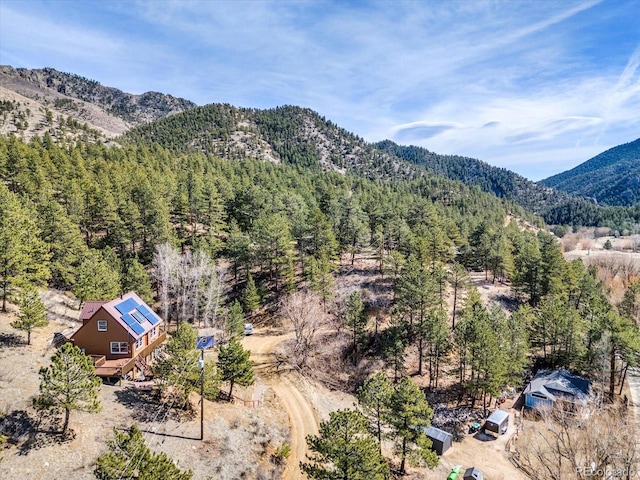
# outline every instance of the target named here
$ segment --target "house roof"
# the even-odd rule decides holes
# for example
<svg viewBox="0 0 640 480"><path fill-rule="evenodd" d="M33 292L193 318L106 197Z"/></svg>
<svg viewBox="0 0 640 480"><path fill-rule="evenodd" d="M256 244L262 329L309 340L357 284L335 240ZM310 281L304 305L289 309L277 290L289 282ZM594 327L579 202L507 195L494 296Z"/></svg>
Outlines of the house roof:
<svg viewBox="0 0 640 480"><path fill-rule="evenodd" d="M509 413L506 411L498 409L493 412L486 420L486 422L493 423L493 424L500 425L504 420L504 419L509 417Z"/></svg>
<svg viewBox="0 0 640 480"><path fill-rule="evenodd" d="M539 371L522 393L539 393L554 401L560 397L572 397L580 401L585 401L589 394L591 382L585 378L572 374L566 370L563 369L559 370L545 370Z"/></svg>
<svg viewBox="0 0 640 480"><path fill-rule="evenodd" d="M425 433L428 437L442 442L446 441L449 437L453 437L450 433L432 426L423 429Z"/></svg>
<svg viewBox="0 0 640 480"><path fill-rule="evenodd" d="M108 301L86 301L84 305L80 314L79 320L84 321L90 319L99 309L103 305Z"/></svg>
<svg viewBox="0 0 640 480"><path fill-rule="evenodd" d="M469 467L464 473L463 479L466 480L482 480L484 479L483 472L478 469L474 467Z"/></svg>
<svg viewBox="0 0 640 480"><path fill-rule="evenodd" d="M134 292L130 292L114 300L102 304L101 306L106 312L120 323L131 336L137 340L151 330L163 320L139 297Z"/></svg>

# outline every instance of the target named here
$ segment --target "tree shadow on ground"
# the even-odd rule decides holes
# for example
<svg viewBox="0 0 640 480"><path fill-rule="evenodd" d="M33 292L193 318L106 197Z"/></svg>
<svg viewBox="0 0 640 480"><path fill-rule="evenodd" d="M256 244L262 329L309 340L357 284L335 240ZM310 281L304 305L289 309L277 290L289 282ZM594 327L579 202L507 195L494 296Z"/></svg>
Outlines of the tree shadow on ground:
<svg viewBox="0 0 640 480"><path fill-rule="evenodd" d="M183 421L193 417L193 413L192 409L183 409L179 407L175 407L175 402L167 398L163 398L160 390L156 387L151 390L142 390L130 387L126 387L115 392L116 400L131 411L131 417L136 421L143 423L147 423L164 422L168 420Z"/></svg>
<svg viewBox="0 0 640 480"><path fill-rule="evenodd" d="M494 301L502 306L512 312L516 310L522 304L518 300L509 295L496 295L493 297L493 301Z"/></svg>
<svg viewBox="0 0 640 480"><path fill-rule="evenodd" d="M19 335L11 333L0 333L0 347L17 347L21 346L26 345L26 341Z"/></svg>
<svg viewBox="0 0 640 480"><path fill-rule="evenodd" d="M69 442L75 438L76 434L72 429L68 429L66 433L62 434L58 428L60 423L57 416L44 413L39 415L31 414L25 410L16 410L9 413L0 419L0 435L7 436L7 444L16 446L19 455L27 455L30 451L50 445L58 445Z"/></svg>

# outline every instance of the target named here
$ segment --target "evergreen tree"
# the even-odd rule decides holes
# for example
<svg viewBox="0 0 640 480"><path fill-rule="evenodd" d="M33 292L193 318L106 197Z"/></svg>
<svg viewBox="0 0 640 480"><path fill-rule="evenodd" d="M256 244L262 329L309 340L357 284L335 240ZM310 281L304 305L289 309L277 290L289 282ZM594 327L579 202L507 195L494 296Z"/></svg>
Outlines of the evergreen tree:
<svg viewBox="0 0 640 480"><path fill-rule="evenodd" d="M232 338L228 344L220 347L218 362L218 367L221 373L221 379L230 383L230 389L228 395L231 399L234 385L248 386L254 384L254 378L253 361L250 360L250 351L244 350L241 344L237 338Z"/></svg>
<svg viewBox="0 0 640 480"><path fill-rule="evenodd" d="M248 271L251 253L251 242L246 234L242 232L236 220L232 218L229 224L228 232L226 243L226 252L232 263L232 268L234 276L234 280L237 284L241 267L244 267Z"/></svg>
<svg viewBox="0 0 640 480"><path fill-rule="evenodd" d="M288 255L286 264L284 266L284 270L283 274L284 278L284 288L285 293L291 293L295 291L297 286L296 281L296 275L294 263L294 259L293 255Z"/></svg>
<svg viewBox="0 0 640 480"><path fill-rule="evenodd" d="M363 385L359 388L356 395L358 399L360 407L372 426L380 447L381 453L382 431L383 423L388 410L393 388L386 375L383 371L378 371L371 377L365 381Z"/></svg>
<svg viewBox="0 0 640 480"><path fill-rule="evenodd" d="M34 328L45 327L48 323L46 315L45 307L36 288L28 284L22 288L19 299L19 306L20 310L18 314L18 320L11 323L13 328L27 332L27 345L30 345L31 337L31 333Z"/></svg>
<svg viewBox="0 0 640 480"><path fill-rule="evenodd" d="M130 258L125 261L123 265L123 270L121 278L121 282L122 286L121 291L126 292L132 291L136 292L139 297L147 303L151 304L153 300L153 295L151 285L151 280L149 274L137 258Z"/></svg>
<svg viewBox="0 0 640 480"><path fill-rule="evenodd" d="M359 353L359 348L363 343L366 333L367 319L362 298L360 291L354 290L348 298L344 315L345 327L350 331L352 338L354 353L353 351L354 364L357 364Z"/></svg>
<svg viewBox="0 0 640 480"><path fill-rule="evenodd" d="M464 266L456 262L451 267L449 274L449 282L453 290L452 320L452 324L451 328L454 329L455 325L458 302L461 292L466 286L469 280L468 275Z"/></svg>
<svg viewBox="0 0 640 480"><path fill-rule="evenodd" d="M26 208L22 206L17 196L9 191L4 183L0 183L0 293L2 297L2 306L1 311L6 312L6 301L11 288L15 287L24 282L40 283L50 277L48 263L50 256L47 245L41 240L40 233L34 220L36 216Z"/></svg>
<svg viewBox="0 0 640 480"><path fill-rule="evenodd" d="M177 404L186 409L189 405L188 395L193 391L200 391L201 371L199 367L199 361L200 353L196 348L197 337L195 329L185 322L181 322L176 331L169 339L163 347L167 356L156 361L154 365L154 373L159 380L161 389L175 395ZM213 362L206 362L204 366L204 388L205 396L211 400L215 399L219 391L220 381L220 376Z"/></svg>
<svg viewBox="0 0 640 480"><path fill-rule="evenodd" d="M244 289L242 293L242 304L244 308L245 313L250 315L257 310L260 306L260 296L252 275L251 275L250 271L247 275L247 280Z"/></svg>
<svg viewBox="0 0 640 480"><path fill-rule="evenodd" d="M307 436L307 443L313 454L309 457L310 463L301 462L300 466L302 470L309 478L321 480L383 480L389 477L389 468L379 451L379 445L369 432L367 419L358 411L346 409L330 413L329 420L320 424L320 431L318 436Z"/></svg>
<svg viewBox="0 0 640 480"><path fill-rule="evenodd" d="M90 412L100 412L100 403L98 397L99 391L102 384L101 379L95 375L92 360L77 347L69 343L64 343L52 357L52 364L48 367L41 367L39 373L40 377L39 396L33 400L34 407L39 410L45 410L57 413L64 413L64 422L62 428L63 435L67 432L70 414L74 410Z"/></svg>
<svg viewBox="0 0 640 480"><path fill-rule="evenodd" d="M165 453L153 453L146 445L142 434L137 426L133 425L126 431L120 431L114 427L114 438L107 441L108 452L99 456L95 463L94 474L100 480L117 480L125 478L136 478L142 480L189 480L193 477L191 471L182 472Z"/></svg>
<svg viewBox="0 0 640 480"><path fill-rule="evenodd" d="M408 337L418 344L418 374L423 375L423 357L425 340L429 333L427 320L431 310L440 305L436 294L437 288L433 277L429 271L418 261L417 257L411 256L396 283L396 302L399 308L406 316L408 320Z"/></svg>
<svg viewBox="0 0 640 480"><path fill-rule="evenodd" d="M427 402L424 393L407 377L403 377L395 388L390 398L386 422L391 428L390 436L394 440L397 454L401 457L400 473L406 473L405 466L406 460L415 465L425 464L431 468L435 467L438 463L438 458L435 452L430 449L432 442L425 436L424 429L430 425L430 421L433 415L433 411Z"/></svg>
<svg viewBox="0 0 640 480"><path fill-rule="evenodd" d="M65 288L75 284L78 266L87 253L87 249L77 224L73 222L61 205L52 197L47 196L41 200L38 209L38 221L41 231L41 237L49 246L51 253L51 259L50 263L52 286L59 288Z"/></svg>
<svg viewBox="0 0 640 480"><path fill-rule="evenodd" d="M390 325L384 332L382 339L382 354L386 366L392 368L394 373L394 383L397 383L399 376L403 375L406 370L405 363L406 353L406 332L405 327L406 323L403 319L401 314L395 305L390 312Z"/></svg>
<svg viewBox="0 0 640 480"><path fill-rule="evenodd" d="M291 236L289 222L282 214L275 214L257 218L252 231L252 237L255 247L255 258L260 265L265 265L269 272L270 276L275 282L275 289L279 291L279 287L283 268L287 261L287 256L292 246L293 240Z"/></svg>
<svg viewBox="0 0 640 480"><path fill-rule="evenodd" d="M120 294L120 279L119 272L108 264L104 259L100 253L94 250L90 250L78 269L77 283L74 288L74 292L81 304L88 300L109 300L114 298Z"/></svg>
<svg viewBox="0 0 640 480"><path fill-rule="evenodd" d="M225 327L227 335L231 338L239 338L243 335L244 329L245 318L240 304L236 299L230 306L228 310L226 323Z"/></svg>
<svg viewBox="0 0 640 480"><path fill-rule="evenodd" d="M449 330L446 323L447 319L447 313L443 307L439 307L429 312L426 322L425 327L427 333L425 339L427 346L427 354L429 361L429 386L437 388L442 359L445 357L449 350Z"/></svg>
<svg viewBox="0 0 640 480"><path fill-rule="evenodd" d="M312 290L319 293L323 300L323 304L326 311L326 302L333 297L335 288L335 282L332 273L335 268L334 264L332 263L326 250L322 249L320 253L319 259L312 258L310 262L310 281Z"/></svg>

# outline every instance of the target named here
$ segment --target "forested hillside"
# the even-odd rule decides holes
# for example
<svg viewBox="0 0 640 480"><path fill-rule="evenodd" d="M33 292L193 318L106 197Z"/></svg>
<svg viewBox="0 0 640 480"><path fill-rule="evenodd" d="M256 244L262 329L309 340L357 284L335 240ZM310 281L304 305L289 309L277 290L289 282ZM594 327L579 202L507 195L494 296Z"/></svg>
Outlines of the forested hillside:
<svg viewBox="0 0 640 480"><path fill-rule="evenodd" d="M224 258L229 262L233 279L227 303L240 298L247 312L279 302L293 291L310 289L326 302L336 296L334 274L340 262L351 262L363 249L376 254L379 274L392 278L395 309L390 310L396 336L384 357L401 374L405 348L416 344L419 359L429 355L430 381L438 382L437 367L449 350L451 340L463 353L459 381L482 399L514 380L526 363L526 327L532 343L545 351L545 363L590 372L590 360L601 348L590 342L608 329L613 314L600 289L593 270L587 270L581 262L565 263L554 236L523 229L513 217L527 218L524 212L492 195L450 180L426 174L411 180L375 180L284 162L280 164L251 159L231 161L200 153L175 153L156 145L110 147L89 143L55 144L47 137L27 143L13 137L0 138L0 273L3 302L17 293L26 282L73 290L79 300L112 298L120 292L134 289L147 298L153 298L149 268L153 260L156 287L161 289L164 264L174 246L203 265L212 265L211 259ZM529 305L508 323L499 309L486 311L465 281L466 268L484 271L488 281L510 280L519 300ZM197 288L193 297L166 303L165 318L194 322L201 320L203 301ZM446 289L468 290L457 329L455 307L450 329L443 303ZM357 358L368 342L366 324L355 322L353 353ZM602 311L595 322L582 312ZM502 358L507 342L517 350ZM490 337L498 342L491 351L486 340ZM501 336L487 335L500 330Z"/></svg>
<svg viewBox="0 0 640 480"><path fill-rule="evenodd" d="M595 199L598 203L608 205L636 205L640 200L640 138L632 142L614 147L602 153L572 169L541 181L545 185L568 193L572 195Z"/></svg>
<svg viewBox="0 0 640 480"><path fill-rule="evenodd" d="M470 234L479 224L501 226L508 212L526 217L523 211L490 195L440 177L424 176L408 181L374 181L319 169L301 170L299 164L279 164L249 159L233 162L197 153L177 154L158 146L110 147L80 142L69 145L54 144L49 137L26 143L14 137L0 138L0 172L6 199L16 206L16 215L37 223L37 228L19 229L12 241L25 248L33 242L21 240L20 235L34 235L44 241L42 254L51 262L37 261L50 271L49 282L58 287L77 289L83 262L100 260L100 256L117 257L115 278L126 275L129 262L149 264L156 245L169 241L177 245L204 249L213 256L229 255L245 266L259 264L273 266L275 252L270 250L271 241L277 240L277 252L302 261L305 254L321 260L320 249L324 250L328 258L334 258L341 249L357 249L367 246L401 245L410 241L412 227L421 222L438 227L437 233L445 243L462 247L468 243ZM311 244L306 243L311 232L315 232ZM98 257L88 255L89 251L101 253ZM270 279L275 280L276 271L270 271ZM28 268L28 264L18 264L16 268Z"/></svg>
<svg viewBox="0 0 640 480"><path fill-rule="evenodd" d="M423 170L401 161L394 156L378 150L372 145L323 118L312 110L289 106L266 110L246 109L220 104L211 104L160 120L151 124L136 127L125 134L122 140L135 143L158 144L175 152L201 152L232 160L246 157L284 163L315 171L330 170L362 174L371 179L410 179L424 174Z"/></svg>
<svg viewBox="0 0 640 480"><path fill-rule="evenodd" d="M512 201L527 210L541 216L548 224L583 225L591 226L600 225L608 225L622 231L625 225L638 221L638 209L602 208L591 201L569 195L582 195L565 188L559 188L559 184L544 180L544 185L530 181L515 173L503 168L494 167L476 159L453 155L441 155L420 147L399 145L387 140L376 144L378 148L408 162L421 166L439 175L471 185L478 185L483 191L492 193L499 197ZM591 184L595 186L595 178L601 185L604 177L599 174L584 174L589 177ZM620 181L633 184L635 176ZM610 205L630 205L637 202L628 203L610 203Z"/></svg>

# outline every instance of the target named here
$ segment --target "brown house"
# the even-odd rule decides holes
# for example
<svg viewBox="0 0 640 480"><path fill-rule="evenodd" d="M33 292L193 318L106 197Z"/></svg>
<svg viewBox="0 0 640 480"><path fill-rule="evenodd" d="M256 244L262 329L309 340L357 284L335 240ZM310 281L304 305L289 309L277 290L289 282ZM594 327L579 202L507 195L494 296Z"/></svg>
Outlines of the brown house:
<svg viewBox="0 0 640 480"><path fill-rule="evenodd" d="M86 354L92 357L98 377L121 378L128 374L133 378L140 377L149 372L149 363L155 356L156 350L166 339L165 325L163 320L154 312L133 291L111 301L86 301L80 316L83 325L72 335L71 340Z"/></svg>

